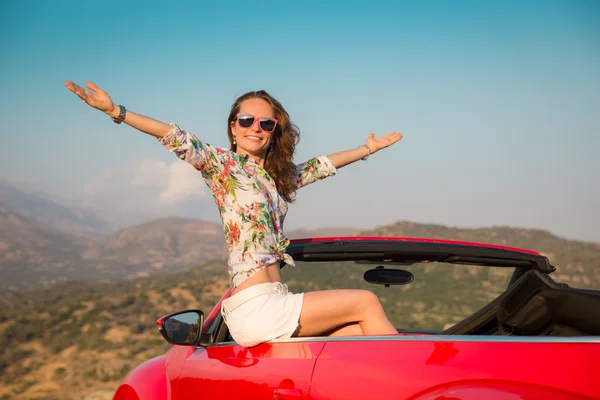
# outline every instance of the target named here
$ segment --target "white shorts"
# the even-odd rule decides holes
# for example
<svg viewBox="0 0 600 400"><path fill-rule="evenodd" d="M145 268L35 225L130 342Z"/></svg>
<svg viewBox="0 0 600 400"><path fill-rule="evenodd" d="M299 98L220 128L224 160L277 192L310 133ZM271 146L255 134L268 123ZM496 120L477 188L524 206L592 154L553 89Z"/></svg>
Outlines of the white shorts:
<svg viewBox="0 0 600 400"><path fill-rule="evenodd" d="M304 293L295 294L288 292L287 285L277 282L273 283L269 282L254 285L237 293L229 298L223 300L221 310L224 319L234 340L239 344L245 347L252 347L271 340L291 337L298 327L300 314L302 309Z"/></svg>

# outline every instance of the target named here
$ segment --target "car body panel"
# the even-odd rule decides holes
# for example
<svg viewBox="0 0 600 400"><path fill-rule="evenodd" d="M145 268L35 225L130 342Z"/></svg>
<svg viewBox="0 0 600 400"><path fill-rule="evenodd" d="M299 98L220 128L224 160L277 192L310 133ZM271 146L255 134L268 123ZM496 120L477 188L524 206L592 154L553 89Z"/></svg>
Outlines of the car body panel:
<svg viewBox="0 0 600 400"><path fill-rule="evenodd" d="M118 388L112 400L164 400L170 398L169 394L170 390L166 375L165 362L166 355L162 355L149 360L139 365L128 374Z"/></svg>
<svg viewBox="0 0 600 400"><path fill-rule="evenodd" d="M185 363L177 387L177 399L190 398L200 393L207 398L242 398L255 399L291 398L306 399L315 363L325 343L321 342L311 342L292 341L288 342L267 343L251 348L246 348L236 344L210 346L206 348L198 347ZM281 397L274 397L275 391L280 391ZM300 397L294 397L295 392Z"/></svg>
<svg viewBox="0 0 600 400"><path fill-rule="evenodd" d="M523 383L519 381L511 381L482 380L478 381L467 381L453 382L434 389L426 393L422 393L407 400L481 400L483 399L490 400L594 400L592 398L572 393L560 391L558 389Z"/></svg>
<svg viewBox="0 0 600 400"><path fill-rule="evenodd" d="M391 338L330 338L319 356L311 384L310 400L352 399L369 398L377 388L386 388L376 395L379 400L396 399L432 400L437 399L470 400L478 398L497 400L521 399L536 400L560 398L567 400L600 398L600 381L597 374L600 369L600 343L561 340L554 343L550 340L529 341L517 338L492 341L490 337L463 337L455 342L452 337L422 336L417 339L404 335ZM346 379L353 375L357 379Z"/></svg>

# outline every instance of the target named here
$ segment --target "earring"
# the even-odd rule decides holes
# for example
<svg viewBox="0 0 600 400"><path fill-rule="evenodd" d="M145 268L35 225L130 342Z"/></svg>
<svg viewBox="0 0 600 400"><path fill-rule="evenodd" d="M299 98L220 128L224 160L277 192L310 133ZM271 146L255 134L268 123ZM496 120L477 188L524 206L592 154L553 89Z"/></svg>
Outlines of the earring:
<svg viewBox="0 0 600 400"><path fill-rule="evenodd" d="M233 140L233 145L236 145L236 140L234 135Z"/></svg>

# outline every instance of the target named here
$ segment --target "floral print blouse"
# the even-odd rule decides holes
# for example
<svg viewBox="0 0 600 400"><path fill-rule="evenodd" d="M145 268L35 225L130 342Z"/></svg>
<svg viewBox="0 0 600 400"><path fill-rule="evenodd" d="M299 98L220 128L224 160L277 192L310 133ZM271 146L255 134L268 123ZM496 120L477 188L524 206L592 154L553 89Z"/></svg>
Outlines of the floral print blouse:
<svg viewBox="0 0 600 400"><path fill-rule="evenodd" d="M251 157L239 155L227 149L217 148L202 142L194 135L172 124L173 128L168 134L159 140L164 147L200 171L206 183L211 190L223 223L226 241L229 252L228 269L234 288L264 267L281 260L294 267L294 260L284 251L290 242L285 236L282 229L283 222L287 212L287 202L278 194L275 182L263 167L257 164ZM297 166L297 187L299 188L337 173L336 168L326 156L321 155Z"/></svg>

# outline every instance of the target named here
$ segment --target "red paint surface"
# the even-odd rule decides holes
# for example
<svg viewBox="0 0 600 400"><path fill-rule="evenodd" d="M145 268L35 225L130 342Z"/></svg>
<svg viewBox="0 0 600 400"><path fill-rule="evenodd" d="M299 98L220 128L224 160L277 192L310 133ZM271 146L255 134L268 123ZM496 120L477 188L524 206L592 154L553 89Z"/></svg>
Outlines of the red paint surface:
<svg viewBox="0 0 600 400"><path fill-rule="evenodd" d="M170 364L169 385L165 385L164 363L158 359L145 365L135 373L127 377L116 398L120 400L170 399L211 398L287 399L322 400L397 399L416 400L580 400L600 399L600 344L536 343L514 342L456 342L424 341L421 336L420 341L400 340L351 340L324 342L308 342L268 343L247 349L237 345L217 346L196 349L179 347L175 350L178 354ZM180 369L180 377L170 374ZM166 392L172 386L172 398Z"/></svg>
<svg viewBox="0 0 600 400"><path fill-rule="evenodd" d="M309 389L310 379L318 356L325 343L321 342L309 343L295 342L287 343L266 343L249 349L238 345L209 347L205 349L198 348L186 362L177 386L177 398L189 398L195 393L201 393L208 398L223 398L272 399L278 389L280 398L294 398L296 393L300 393L302 399L306 399Z"/></svg>
<svg viewBox="0 0 600 400"><path fill-rule="evenodd" d="M501 400L551 400L600 399L600 344L591 343L585 344L547 343L399 341L337 341L326 344L317 362L311 385L310 400L337 399L362 399L375 397L379 400L393 399L428 400L473 400L478 399Z"/></svg>
<svg viewBox="0 0 600 400"><path fill-rule="evenodd" d="M163 400L168 398L167 395L171 389L168 386L165 369L165 356L160 356L145 362L134 369L126 376L113 397L113 400Z"/></svg>

